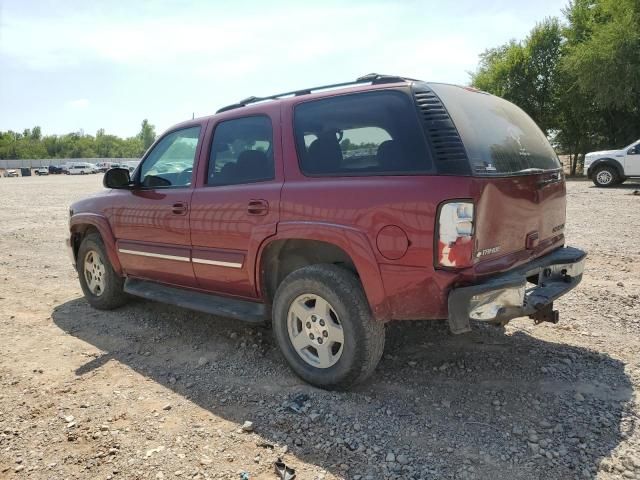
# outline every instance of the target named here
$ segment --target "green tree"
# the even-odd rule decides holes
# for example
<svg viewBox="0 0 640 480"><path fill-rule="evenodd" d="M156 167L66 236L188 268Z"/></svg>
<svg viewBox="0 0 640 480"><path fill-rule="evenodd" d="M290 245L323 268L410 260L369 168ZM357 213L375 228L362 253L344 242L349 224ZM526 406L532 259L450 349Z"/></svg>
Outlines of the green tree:
<svg viewBox="0 0 640 480"><path fill-rule="evenodd" d="M481 55L478 69L470 76L474 86L512 101L525 110L553 140L561 152L569 154L572 174L577 172L586 152L594 149L620 147L640 137L640 2L636 0L573 0L563 12L566 23L562 24L556 19L547 19L535 27L527 38L520 42L514 41L486 51Z"/></svg>
<svg viewBox="0 0 640 480"><path fill-rule="evenodd" d="M488 50L481 54L479 68L472 75L471 84L480 89L502 97L516 104L528 113L545 132L549 132L556 125L556 101L558 84L557 67L560 57L562 41L562 32L558 19L551 18L545 20L534 28L526 39L521 42L512 41L504 45Z"/></svg>
<svg viewBox="0 0 640 480"><path fill-rule="evenodd" d="M566 75L573 79L572 87L590 108L592 114L591 123L597 127L590 133L590 143L595 147L621 147L638 138L640 130L640 4L637 0L573 0L564 12L568 22L565 34L567 41L562 67Z"/></svg>
<svg viewBox="0 0 640 480"><path fill-rule="evenodd" d="M38 141L42 138L41 128L42 127L36 126L32 129L31 134L31 139Z"/></svg>
<svg viewBox="0 0 640 480"><path fill-rule="evenodd" d="M142 141L143 147L145 151L152 145L155 140L156 135L155 130L155 126L149 123L147 119L144 119L141 124L141 130L137 137Z"/></svg>
<svg viewBox="0 0 640 480"><path fill-rule="evenodd" d="M106 134L104 129L99 129L94 137L81 131L63 135L42 135L41 127L37 126L31 129L24 129L23 133L11 131L4 132L0 131L0 159L28 159L51 158L140 158L146 150L142 137L143 132L147 137L147 142L153 142L155 135L154 127L147 122L144 125L140 135L124 139L113 135Z"/></svg>
<svg viewBox="0 0 640 480"><path fill-rule="evenodd" d="M574 0L569 6L565 14L570 22L567 34L569 42L565 58L566 66L576 74L576 83L582 91L591 95L600 108L615 108L622 111L637 110L640 105L640 2L636 0Z"/></svg>

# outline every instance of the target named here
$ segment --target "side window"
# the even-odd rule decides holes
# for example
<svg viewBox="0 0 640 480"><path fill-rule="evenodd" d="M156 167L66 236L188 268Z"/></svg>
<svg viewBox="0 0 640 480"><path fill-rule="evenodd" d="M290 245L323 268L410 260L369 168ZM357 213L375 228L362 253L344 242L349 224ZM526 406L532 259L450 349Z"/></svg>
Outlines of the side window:
<svg viewBox="0 0 640 480"><path fill-rule="evenodd" d="M217 125L214 132L209 162L207 185L229 185L264 181L273 179L275 175L273 155L273 136L271 120L265 116L254 116L224 121Z"/></svg>
<svg viewBox="0 0 640 480"><path fill-rule="evenodd" d="M340 96L302 103L296 107L294 120L296 141L301 169L305 174L334 176L433 173L433 167L412 99L400 91L382 91Z"/></svg>
<svg viewBox="0 0 640 480"><path fill-rule="evenodd" d="M155 188L170 187L186 187L191 184L196 151L201 127L197 126L171 132L159 142L145 159L140 168L140 183L145 187Z"/></svg>

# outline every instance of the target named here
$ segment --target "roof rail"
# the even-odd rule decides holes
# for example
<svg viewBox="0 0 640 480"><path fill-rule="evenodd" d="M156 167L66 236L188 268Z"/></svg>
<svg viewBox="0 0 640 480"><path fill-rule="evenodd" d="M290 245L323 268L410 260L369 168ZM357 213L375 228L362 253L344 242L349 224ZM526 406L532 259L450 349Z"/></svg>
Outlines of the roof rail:
<svg viewBox="0 0 640 480"><path fill-rule="evenodd" d="M258 97L252 96L242 100L237 103L222 107L215 112L220 113L242 107L254 103L286 97L293 96L297 96L309 94L315 91L343 87L365 83L369 83L373 85L388 83L393 83L409 81L414 81L414 79L398 76L372 73L359 77L355 81L339 83L298 90L286 92L264 97Z"/></svg>

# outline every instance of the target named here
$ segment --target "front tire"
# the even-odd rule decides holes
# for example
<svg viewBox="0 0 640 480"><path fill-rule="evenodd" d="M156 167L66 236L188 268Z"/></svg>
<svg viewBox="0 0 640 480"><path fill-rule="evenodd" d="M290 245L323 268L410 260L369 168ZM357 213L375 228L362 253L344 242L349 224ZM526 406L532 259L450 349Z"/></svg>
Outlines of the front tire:
<svg viewBox="0 0 640 480"><path fill-rule="evenodd" d="M273 330L275 339L283 355L295 373L310 384L327 389L346 389L363 381L373 373L383 353L385 334L384 324L374 319L360 282L352 272L338 266L321 264L300 268L286 277L276 291L273 308Z"/></svg>
<svg viewBox="0 0 640 480"><path fill-rule="evenodd" d="M604 188L613 186L619 183L619 178L618 173L616 169L610 166L604 166L599 168L594 172L593 177L593 183L598 187L602 187Z"/></svg>
<svg viewBox="0 0 640 480"><path fill-rule="evenodd" d="M124 279L116 274L108 259L105 246L99 234L91 233L84 238L79 248L76 262L81 286L86 299L95 308L102 310L110 310L121 306L127 302L128 298L123 289Z"/></svg>

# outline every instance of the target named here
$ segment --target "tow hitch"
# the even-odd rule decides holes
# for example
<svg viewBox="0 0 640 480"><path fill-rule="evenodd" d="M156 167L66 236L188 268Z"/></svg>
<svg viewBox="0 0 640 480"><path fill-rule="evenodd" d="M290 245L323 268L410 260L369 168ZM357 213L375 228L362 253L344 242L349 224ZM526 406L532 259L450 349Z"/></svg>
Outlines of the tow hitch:
<svg viewBox="0 0 640 480"><path fill-rule="evenodd" d="M555 324L557 324L559 320L559 311L553 309L553 302L544 306L533 314L528 317L532 319L536 325L545 322L549 322Z"/></svg>

